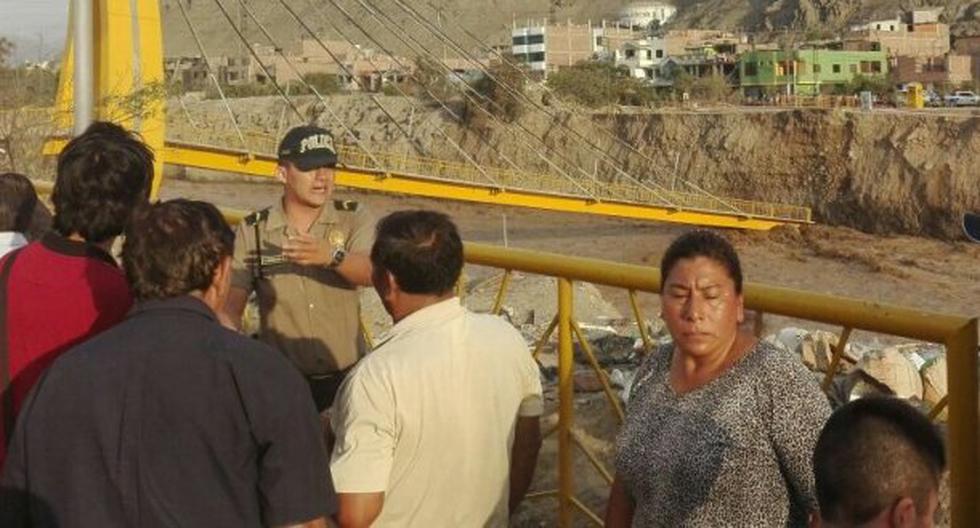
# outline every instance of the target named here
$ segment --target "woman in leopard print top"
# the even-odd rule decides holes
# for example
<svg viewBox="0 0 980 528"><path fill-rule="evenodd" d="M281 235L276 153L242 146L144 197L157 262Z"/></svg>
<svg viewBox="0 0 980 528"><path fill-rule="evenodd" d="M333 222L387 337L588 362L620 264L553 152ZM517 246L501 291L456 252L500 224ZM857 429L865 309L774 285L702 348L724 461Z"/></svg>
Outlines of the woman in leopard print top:
<svg viewBox="0 0 980 528"><path fill-rule="evenodd" d="M811 457L821 427L830 414L830 407L812 376L799 360L738 330L744 317L741 270L736 252L726 240L708 231L695 231L678 238L667 251L661 264L663 316L674 342L648 357L638 372L631 393L627 419L618 439L617 472L607 510L606 527L689 526L805 526L808 514L816 508Z"/></svg>

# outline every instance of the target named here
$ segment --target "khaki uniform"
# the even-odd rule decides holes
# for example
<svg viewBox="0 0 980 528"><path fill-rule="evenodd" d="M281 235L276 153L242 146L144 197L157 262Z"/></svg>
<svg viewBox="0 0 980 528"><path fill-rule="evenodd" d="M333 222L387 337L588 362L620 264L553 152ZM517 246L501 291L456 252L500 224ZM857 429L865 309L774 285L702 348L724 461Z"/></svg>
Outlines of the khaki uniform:
<svg viewBox="0 0 980 528"><path fill-rule="evenodd" d="M359 324L359 298L357 288L330 268L298 265L282 259L282 248L288 225L284 211L280 202L268 209L258 212L258 222L241 222L237 228L231 285L251 292L256 290L261 318L260 339L284 353L304 375L309 377L338 372L352 366L364 353L366 348ZM333 245L343 245L348 252L368 252L373 243L375 219L357 202L336 200L327 204L309 233L316 237L330 240ZM261 266L257 269L256 240L256 228L261 242Z"/></svg>

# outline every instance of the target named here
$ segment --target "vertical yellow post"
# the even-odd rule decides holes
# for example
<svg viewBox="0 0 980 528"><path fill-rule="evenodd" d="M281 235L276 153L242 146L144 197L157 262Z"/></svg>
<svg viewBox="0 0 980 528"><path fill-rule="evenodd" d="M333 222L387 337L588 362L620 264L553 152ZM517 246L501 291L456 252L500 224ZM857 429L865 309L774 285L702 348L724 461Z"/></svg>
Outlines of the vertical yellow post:
<svg viewBox="0 0 980 528"><path fill-rule="evenodd" d="M573 486L571 428L573 424L573 350L571 328L573 302L571 281L565 278L558 278L558 285L559 375L558 467L559 473L559 527L566 528L571 526Z"/></svg>
<svg viewBox="0 0 980 528"><path fill-rule="evenodd" d="M636 319L640 336L644 347L644 355L649 354L652 350L652 344L647 332L646 325L639 307L636 295L636 291L632 289L628 291L632 310Z"/></svg>
<svg viewBox="0 0 980 528"><path fill-rule="evenodd" d="M948 439L951 497L951 521L954 528L980 526L980 447L978 443L978 429L979 425L977 392L978 380L977 371L978 319L973 320L946 340L948 367L947 371L949 400Z"/></svg>

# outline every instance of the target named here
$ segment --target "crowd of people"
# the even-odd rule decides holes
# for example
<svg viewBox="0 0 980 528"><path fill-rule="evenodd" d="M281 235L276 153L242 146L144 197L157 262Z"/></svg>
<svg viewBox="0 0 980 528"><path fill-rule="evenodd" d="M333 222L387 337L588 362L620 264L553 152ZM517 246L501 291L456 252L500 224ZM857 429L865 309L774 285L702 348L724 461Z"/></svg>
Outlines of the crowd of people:
<svg viewBox="0 0 980 528"><path fill-rule="evenodd" d="M0 527L266 526L279 527L505 527L531 485L542 439L540 423L544 405L539 368L519 332L501 318L466 310L454 293L464 262L461 236L449 216L430 210L397 211L377 221L363 204L333 197L335 154L330 132L310 125L288 131L277 150L282 196L232 228L213 204L181 199L149 203L154 155L136 135L112 123L98 122L68 143L58 157L51 230L29 243L39 202L29 179L16 173L0 174ZM745 314L739 257L725 237L697 229L676 238L661 260L662 315L673 340L645 358L636 376L616 451L616 473L606 511L606 526L826 526L932 527L946 461L942 439L927 417L897 398L863 398L833 411L804 365L741 329ZM359 322L358 287L372 286L394 322L369 352ZM254 336L242 333L245 307L253 297L260 317ZM119 262L110 252L122 235Z"/></svg>

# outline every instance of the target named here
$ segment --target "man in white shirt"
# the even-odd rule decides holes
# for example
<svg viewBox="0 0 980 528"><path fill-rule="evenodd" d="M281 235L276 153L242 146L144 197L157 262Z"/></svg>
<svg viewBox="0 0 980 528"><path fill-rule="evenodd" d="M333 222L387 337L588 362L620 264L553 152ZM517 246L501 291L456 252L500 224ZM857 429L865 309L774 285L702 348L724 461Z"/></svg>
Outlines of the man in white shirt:
<svg viewBox="0 0 980 528"><path fill-rule="evenodd" d="M37 195L31 182L25 175L10 172L0 174L0 258L7 253L27 244L25 234L28 230L38 201Z"/></svg>
<svg viewBox="0 0 980 528"><path fill-rule="evenodd" d="M500 318L468 312L453 293L463 265L462 244L455 225L443 214L427 211L396 211L379 222L371 254L374 286L395 324L373 352L361 361L344 384L333 408L332 425L337 438L330 467L340 503L339 523L343 527L467 527L506 526L509 516L529 488L541 442L539 419L543 407L539 371L518 331Z"/></svg>

